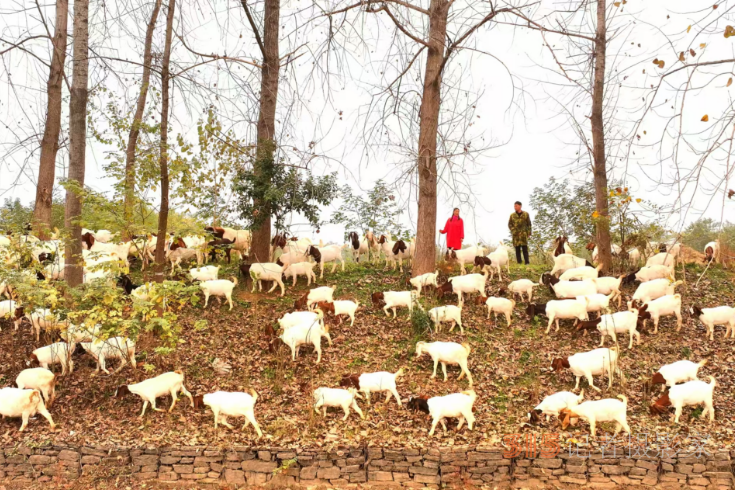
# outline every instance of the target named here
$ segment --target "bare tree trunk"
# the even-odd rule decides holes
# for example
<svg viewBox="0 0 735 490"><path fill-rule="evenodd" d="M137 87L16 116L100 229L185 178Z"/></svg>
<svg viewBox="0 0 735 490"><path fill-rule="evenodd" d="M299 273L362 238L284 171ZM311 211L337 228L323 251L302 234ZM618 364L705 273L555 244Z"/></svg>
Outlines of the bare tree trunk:
<svg viewBox="0 0 735 490"><path fill-rule="evenodd" d="M150 80L152 57L152 39L162 0L156 0L147 28L144 45L143 66L143 71L140 91L137 102L136 109L130 131L126 151L125 177L124 192L124 222L123 239L130 236L130 229L133 219L133 206L135 186L135 154L146 103Z"/></svg>
<svg viewBox="0 0 735 490"><path fill-rule="evenodd" d="M41 149L36 196L33 218L33 229L37 231L37 236L43 240L48 239L51 226L52 202L56 157L59 145L59 138L61 127L62 93L62 84L64 76L64 65L66 56L68 16L68 0L56 0L56 15L54 37L52 41L53 49L49 77L47 84L47 110L44 134L41 144Z"/></svg>
<svg viewBox="0 0 735 490"><path fill-rule="evenodd" d="M608 195L603 117L603 110L605 79L606 49L606 0L597 0L597 21L594 51L594 68L593 93L591 119L594 164L593 169L596 209L599 216L596 222L596 242L598 249L598 260L603 266L603 270L609 271L612 263L611 250L610 223L608 209Z"/></svg>
<svg viewBox="0 0 735 490"><path fill-rule="evenodd" d="M415 276L435 270L436 255L435 246L437 206L437 168L436 164L437 138L441 100L441 70L443 62L448 13L450 2L443 0L432 0L429 9L430 20L429 33L429 45L426 64L422 101L420 111L420 126L418 156L418 175L419 179L418 200L418 217L415 258L411 273Z"/></svg>
<svg viewBox="0 0 735 490"><path fill-rule="evenodd" d="M170 54L171 50L173 22L175 10L175 0L170 0L168 7L165 44L161 70L162 90L161 97L162 101L160 133L160 162L161 184L161 201L159 213L158 234L159 238L156 245L155 258L156 264L154 277L156 282L163 282L165 262L165 245L167 241L167 224L169 209L168 149L167 138L169 111L169 87L170 81L169 76Z"/></svg>
<svg viewBox="0 0 735 490"><path fill-rule="evenodd" d="M278 91L278 78L280 65L279 50L280 0L265 0L264 15L263 40L261 46L263 57L261 76L261 85L259 119L257 129L257 144L255 170L256 174L262 178L272 172L275 145L275 120ZM271 213L267 213L259 227L252 230L252 241L250 254L254 261L265 262L269 261L271 233ZM249 16L245 0L242 0L243 6Z"/></svg>
<svg viewBox="0 0 735 490"><path fill-rule="evenodd" d="M74 0L73 39L73 60L72 83L69 110L70 153L69 158L68 181L76 186L76 189L68 189L66 193L65 224L68 233L65 246L65 280L70 287L75 287L83 283L83 267L80 217L82 210L82 199L76 192L82 192L84 184L86 149L86 124L88 93L88 15L89 0Z"/></svg>

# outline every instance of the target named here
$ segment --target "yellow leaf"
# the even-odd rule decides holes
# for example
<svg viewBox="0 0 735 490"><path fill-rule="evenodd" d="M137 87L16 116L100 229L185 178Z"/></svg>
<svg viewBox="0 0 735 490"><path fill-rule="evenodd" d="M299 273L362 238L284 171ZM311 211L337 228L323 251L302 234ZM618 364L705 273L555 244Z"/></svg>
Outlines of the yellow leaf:
<svg viewBox="0 0 735 490"><path fill-rule="evenodd" d="M613 6L614 5L616 7L620 7L621 3L619 2L614 2Z"/></svg>
<svg viewBox="0 0 735 490"><path fill-rule="evenodd" d="M642 202L641 201L641 198L637 198L636 201L638 203Z"/></svg>
<svg viewBox="0 0 735 490"><path fill-rule="evenodd" d="M592 214L593 219L594 218L598 218L599 217L599 213L596 211L595 210Z"/></svg>
<svg viewBox="0 0 735 490"><path fill-rule="evenodd" d="M708 119L708 115L704 115L701 119L702 122L708 122L709 118Z"/></svg>
<svg viewBox="0 0 735 490"><path fill-rule="evenodd" d="M687 33L689 33L691 29L692 26L690 24L687 28Z"/></svg>
<svg viewBox="0 0 735 490"><path fill-rule="evenodd" d="M728 87L732 84L733 80L732 78L733 77L729 78L727 83L726 86Z"/></svg>
<svg viewBox="0 0 735 490"><path fill-rule="evenodd" d="M701 49L704 49L706 47L706 43L701 43L700 46Z"/></svg>

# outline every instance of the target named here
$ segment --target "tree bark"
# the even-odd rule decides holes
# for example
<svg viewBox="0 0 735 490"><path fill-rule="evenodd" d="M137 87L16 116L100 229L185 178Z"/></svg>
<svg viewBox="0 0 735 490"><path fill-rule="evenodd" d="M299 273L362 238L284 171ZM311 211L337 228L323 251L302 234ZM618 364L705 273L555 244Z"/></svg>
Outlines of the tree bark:
<svg viewBox="0 0 735 490"><path fill-rule="evenodd" d="M596 221L596 243L598 250L598 260L603 266L603 270L609 271L612 263L609 213L608 208L608 197L603 112L605 77L606 51L606 0L597 0L597 19L596 34L594 46L594 71L591 122L593 149L593 170L595 193L596 210L599 216Z"/></svg>
<svg viewBox="0 0 735 490"><path fill-rule="evenodd" d="M64 76L64 65L66 57L68 17L68 0L56 0L56 15L54 36L52 41L53 49L49 77L47 83L47 110L44 134L41 144L40 162L33 219L33 228L41 240L48 240L51 228L52 203L56 157L59 147L59 137L61 129L62 93L62 84Z"/></svg>
<svg viewBox="0 0 735 490"><path fill-rule="evenodd" d="M169 111L169 87L170 81L169 70L173 23L175 8L175 0L170 0L168 7L166 29L165 44L161 70L162 90L161 97L162 101L160 133L160 160L161 186L161 201L159 213L158 232L158 239L155 252L155 281L159 283L163 282L165 262L165 245L167 241L167 224L169 209L168 149L167 138Z"/></svg>
<svg viewBox="0 0 735 490"><path fill-rule="evenodd" d="M72 82L69 111L70 152L69 156L68 181L76 185L77 189L68 189L66 193L65 226L68 233L65 246L65 280L70 287L75 287L83 283L83 267L80 217L82 210L82 198L77 193L83 190L85 174L86 154L86 124L88 93L88 16L89 0L74 0L73 39L73 61Z"/></svg>
<svg viewBox="0 0 735 490"><path fill-rule="evenodd" d="M277 103L280 65L279 50L280 0L265 0L264 22L262 48L263 60L261 74L261 85L259 118L257 128L257 141L256 158L254 172L262 178L271 173L274 164L275 138L275 120ZM265 262L269 261L271 233L271 215L267 212L261 224L252 230L252 240L250 254L253 261L258 262ZM247 13L247 8L243 0L243 5Z"/></svg>
<svg viewBox="0 0 735 490"><path fill-rule="evenodd" d="M420 126L418 156L418 175L419 179L418 200L418 218L415 255L412 273L416 276L435 270L436 256L435 244L437 207L437 167L436 163L437 139L441 99L441 69L443 62L448 12L451 3L446 0L432 0L429 9L429 38L422 99L420 110Z"/></svg>
<svg viewBox="0 0 735 490"><path fill-rule="evenodd" d="M162 0L156 0L147 28L144 45L142 81L132 125L130 129L126 152L124 192L124 223L123 238L128 238L131 234L130 228L133 220L133 214L135 183L135 156L138 139L143 118L150 81L152 57L152 40Z"/></svg>

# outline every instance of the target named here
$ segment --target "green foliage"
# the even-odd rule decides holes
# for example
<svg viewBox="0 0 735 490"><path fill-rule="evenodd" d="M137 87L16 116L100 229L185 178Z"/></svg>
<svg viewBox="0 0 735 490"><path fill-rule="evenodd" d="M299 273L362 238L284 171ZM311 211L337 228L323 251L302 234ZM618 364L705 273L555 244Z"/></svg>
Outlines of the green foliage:
<svg viewBox="0 0 735 490"><path fill-rule="evenodd" d="M27 207L22 205L21 201L17 198L13 200L6 197L0 210L0 223L2 223L2 231L12 231L16 233L23 231L26 224L32 221L33 207L29 206Z"/></svg>
<svg viewBox="0 0 735 490"><path fill-rule="evenodd" d="M310 170L305 170L285 166L273 159L273 152L262 149L254 161L252 168L240 171L233 185L233 190L237 195L238 207L241 217L249 226L258 228L268 216L275 218L275 226L278 231L284 229L287 216L294 212L305 217L313 227L320 227L320 209L329 205L337 195L338 190L336 172L320 177L315 177ZM275 145L271 142L262 142L261 146L273 145L268 149L275 150Z"/></svg>
<svg viewBox="0 0 735 490"><path fill-rule="evenodd" d="M353 194L352 188L348 185L343 186L340 191L343 202L336 212L332 216L330 222L334 224L343 224L345 228L345 240L351 231L365 232L371 230L377 233L389 233L394 239L409 238L408 231L403 229L398 221L403 210L396 205L394 195L383 180L378 180L366 196Z"/></svg>
<svg viewBox="0 0 735 490"><path fill-rule="evenodd" d="M434 324L431 320L427 312L418 308L413 308L410 319L413 332L416 337L423 336L431 333Z"/></svg>

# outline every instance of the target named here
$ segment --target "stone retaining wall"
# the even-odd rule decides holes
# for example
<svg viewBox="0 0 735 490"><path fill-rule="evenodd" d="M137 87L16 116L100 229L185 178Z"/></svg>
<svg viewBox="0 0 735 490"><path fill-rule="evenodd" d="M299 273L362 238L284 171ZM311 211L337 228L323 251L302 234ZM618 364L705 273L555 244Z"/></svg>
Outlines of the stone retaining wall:
<svg viewBox="0 0 735 490"><path fill-rule="evenodd" d="M361 484L390 487L434 487L448 484L502 487L567 486L591 483L596 488L612 488L622 485L670 486L678 489L686 485L695 490L732 487L735 452L722 451L711 454L679 454L672 458L649 456L628 457L628 453L579 455L563 451L553 457L505 457L503 449L477 446L462 446L426 449L383 449L379 448L305 449L266 448L234 446L229 448L205 447L159 448L144 449L83 447L77 448L51 446L33 448L20 446L4 448L0 455L0 482L41 482L59 478L72 479L84 474L129 475L138 479L171 482L227 483L237 485L271 483L279 486L291 484L343 486Z"/></svg>

